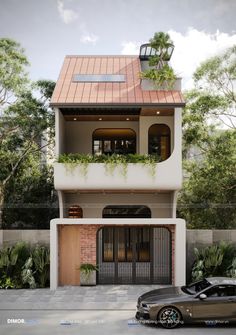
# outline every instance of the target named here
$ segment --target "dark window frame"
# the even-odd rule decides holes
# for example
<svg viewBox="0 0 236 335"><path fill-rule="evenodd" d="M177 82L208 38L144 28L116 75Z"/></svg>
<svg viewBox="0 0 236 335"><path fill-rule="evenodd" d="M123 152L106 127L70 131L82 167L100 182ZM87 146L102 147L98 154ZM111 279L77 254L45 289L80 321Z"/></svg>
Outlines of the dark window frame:
<svg viewBox="0 0 236 335"><path fill-rule="evenodd" d="M134 149L132 153L135 154L137 150L136 151L137 145L137 136L135 130L134 130L130 128L99 128L95 130L94 129L92 136L92 154L95 155L95 149L94 151L95 145L95 141L102 141L102 154L107 154L105 153L104 152L104 142L107 141L111 141L112 154L113 153L115 146L114 141L118 140L125 141L131 141L135 142L133 144ZM96 135L96 131L101 130L110 130L115 129L115 130L119 129L124 130L129 130L133 132L134 137L135 138L131 139L127 136L128 137L109 136L111 137L100 136Z"/></svg>
<svg viewBox="0 0 236 335"><path fill-rule="evenodd" d="M124 239L123 243L124 245L124 254L125 256L123 260L119 259L119 255L117 253L117 261L120 263L129 263L134 261L138 263L151 262L151 227L102 227L102 262L107 263L115 262L115 243L117 243L117 251L118 249L118 242L116 242L117 235L116 230L123 229L124 235L123 233ZM106 229L112 229L112 259L106 260L104 247L105 243L104 238ZM141 251L140 245L145 243L142 238L139 238L144 236L144 229L148 229L148 242L147 242L149 246L148 251L148 257L146 260L140 259ZM129 253L131 247L132 253L132 259L129 259ZM132 235L134 234L134 230L136 235L136 240L132 240ZM133 245L135 242L135 253L134 255Z"/></svg>
<svg viewBox="0 0 236 335"><path fill-rule="evenodd" d="M167 151L167 156L165 159L161 159L163 161L167 159L171 156L171 131L170 127L166 124L162 123L155 123L150 126L148 130L148 154L156 154L160 156L160 158L161 158L161 146L162 138L167 138L168 142ZM158 141L160 144L159 152L158 153L152 152L151 147L151 138L154 136L150 134L151 127L152 128L156 126L157 127L163 127L163 126L168 130L168 134L162 134L161 132L156 134L155 137L158 138Z"/></svg>

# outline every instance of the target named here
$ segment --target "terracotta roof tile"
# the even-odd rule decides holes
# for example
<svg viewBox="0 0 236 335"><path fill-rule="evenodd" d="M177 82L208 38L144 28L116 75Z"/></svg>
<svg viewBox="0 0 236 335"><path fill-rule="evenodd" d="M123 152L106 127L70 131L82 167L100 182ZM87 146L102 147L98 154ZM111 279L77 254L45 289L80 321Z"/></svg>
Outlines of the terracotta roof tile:
<svg viewBox="0 0 236 335"><path fill-rule="evenodd" d="M163 104L184 105L184 100L180 91L172 90L165 91L163 90L142 90L139 74L141 70L140 61L137 56L67 56L64 61L51 101L51 105L57 105L96 104L145 104ZM75 74L121 74L125 75L125 82L115 83L117 82L95 82L91 83L87 82L73 82L73 78Z"/></svg>

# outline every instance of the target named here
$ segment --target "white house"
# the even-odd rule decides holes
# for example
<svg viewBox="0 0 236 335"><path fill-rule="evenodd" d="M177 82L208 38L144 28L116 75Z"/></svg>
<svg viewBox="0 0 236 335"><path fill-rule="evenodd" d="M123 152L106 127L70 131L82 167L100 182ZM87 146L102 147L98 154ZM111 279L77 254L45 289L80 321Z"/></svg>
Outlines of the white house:
<svg viewBox="0 0 236 335"><path fill-rule="evenodd" d="M172 284L181 285L185 284L185 221L176 217L176 201L177 193L182 184L182 172L181 139L182 135L181 112L184 103L178 81L173 90L158 90L149 82L140 80L139 72L148 65L148 54L145 58L141 56L66 56L52 97L51 104L55 111L56 123L56 154L59 161L68 154L94 155L93 157L120 155L155 155L160 158L160 162L148 164L131 162L111 165L94 161L82 164L56 162L54 168L54 183L59 196L60 217L51 221L51 289L64 285L80 285L79 266L84 263L98 264L97 284Z"/></svg>

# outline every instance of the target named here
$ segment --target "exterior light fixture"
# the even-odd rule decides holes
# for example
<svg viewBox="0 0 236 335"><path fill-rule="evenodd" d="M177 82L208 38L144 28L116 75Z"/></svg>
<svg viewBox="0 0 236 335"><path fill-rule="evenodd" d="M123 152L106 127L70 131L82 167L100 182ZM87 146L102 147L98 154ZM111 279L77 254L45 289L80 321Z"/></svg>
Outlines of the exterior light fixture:
<svg viewBox="0 0 236 335"><path fill-rule="evenodd" d="M159 115L160 113L160 111L156 111L156 114Z"/></svg>
<svg viewBox="0 0 236 335"><path fill-rule="evenodd" d="M125 119L128 121L131 119L127 118Z"/></svg>
<svg viewBox="0 0 236 335"><path fill-rule="evenodd" d="M72 119L75 121L77 121L77 118Z"/></svg>
<svg viewBox="0 0 236 335"><path fill-rule="evenodd" d="M102 121L102 118L99 118L99 121Z"/></svg>

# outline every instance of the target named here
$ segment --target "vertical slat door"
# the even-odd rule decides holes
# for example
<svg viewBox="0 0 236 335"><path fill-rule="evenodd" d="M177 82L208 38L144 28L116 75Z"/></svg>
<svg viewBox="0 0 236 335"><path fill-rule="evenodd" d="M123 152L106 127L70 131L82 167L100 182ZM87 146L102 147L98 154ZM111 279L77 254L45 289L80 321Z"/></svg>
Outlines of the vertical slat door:
<svg viewBox="0 0 236 335"><path fill-rule="evenodd" d="M78 226L74 225L66 225L60 226L59 233L59 282L60 286L67 285L80 285L80 272L78 269L80 265L80 231Z"/></svg>

